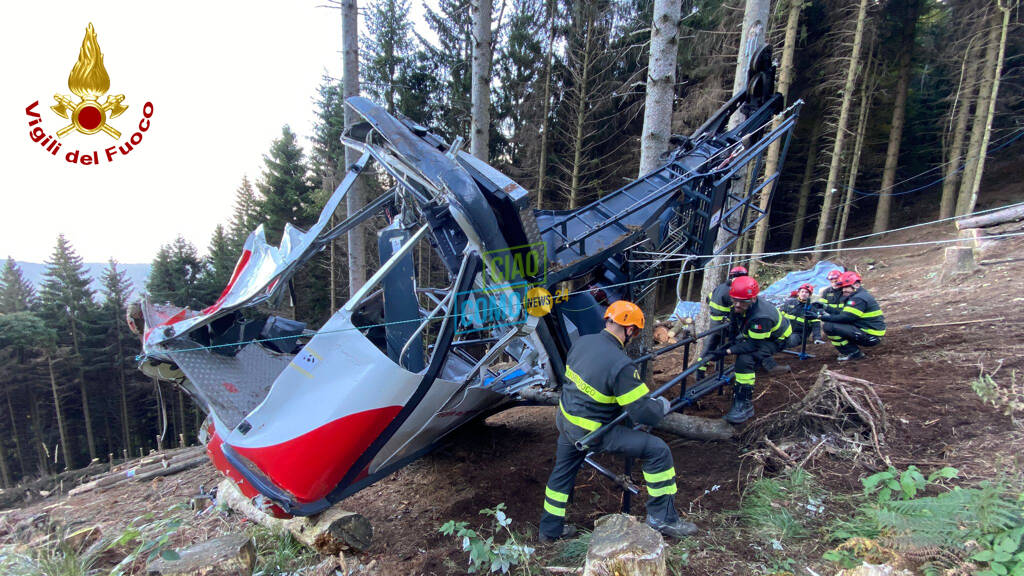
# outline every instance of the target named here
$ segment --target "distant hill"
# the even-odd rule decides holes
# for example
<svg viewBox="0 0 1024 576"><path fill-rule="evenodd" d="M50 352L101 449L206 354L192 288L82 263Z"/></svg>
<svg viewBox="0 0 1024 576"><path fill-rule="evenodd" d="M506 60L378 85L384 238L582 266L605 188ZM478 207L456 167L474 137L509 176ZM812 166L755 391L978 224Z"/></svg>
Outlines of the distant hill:
<svg viewBox="0 0 1024 576"><path fill-rule="evenodd" d="M126 271L133 284L133 294L137 295L144 289L149 276L151 264L126 264L118 263L118 268ZM39 263L15 261L21 269L24 276L38 291L43 280L43 276L47 265ZM84 263L87 273L92 279L91 287L101 299L101 278L103 270L109 265L105 263Z"/></svg>

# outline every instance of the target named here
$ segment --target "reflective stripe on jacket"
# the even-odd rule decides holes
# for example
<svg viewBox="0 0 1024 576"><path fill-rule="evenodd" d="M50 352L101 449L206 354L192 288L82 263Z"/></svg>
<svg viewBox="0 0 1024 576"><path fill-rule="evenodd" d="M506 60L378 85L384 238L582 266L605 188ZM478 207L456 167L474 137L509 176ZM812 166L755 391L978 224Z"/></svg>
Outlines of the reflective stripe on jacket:
<svg viewBox="0 0 1024 576"><path fill-rule="evenodd" d="M729 293L731 282L727 281L717 286L706 298L706 302L709 308L711 321L718 322L724 322L731 310L732 301Z"/></svg>
<svg viewBox="0 0 1024 576"><path fill-rule="evenodd" d="M840 311L822 318L824 321L845 324L852 324L867 334L875 336L885 336L886 326L883 313L879 305L873 296L863 288L859 288L845 300Z"/></svg>
<svg viewBox="0 0 1024 576"><path fill-rule="evenodd" d="M803 333L806 325L812 325L822 322L817 318L809 315L814 304L801 302L798 298L788 298L778 309L790 322L794 332Z"/></svg>
<svg viewBox="0 0 1024 576"><path fill-rule="evenodd" d="M574 440L612 420L625 409L635 424L655 425L663 416L661 403L648 396L649 388L639 377L639 373L629 357L625 354L621 342L612 334L605 329L601 333L582 336L574 344L568 354L565 375L559 406L558 417L573 425L567 429Z"/></svg>
<svg viewBox="0 0 1024 576"><path fill-rule="evenodd" d="M742 316L733 311L731 315L737 342L730 347L731 352L735 354L751 353L759 348L771 346L770 352L774 352L776 344L783 343L792 333L792 328L786 317L768 301L759 296Z"/></svg>

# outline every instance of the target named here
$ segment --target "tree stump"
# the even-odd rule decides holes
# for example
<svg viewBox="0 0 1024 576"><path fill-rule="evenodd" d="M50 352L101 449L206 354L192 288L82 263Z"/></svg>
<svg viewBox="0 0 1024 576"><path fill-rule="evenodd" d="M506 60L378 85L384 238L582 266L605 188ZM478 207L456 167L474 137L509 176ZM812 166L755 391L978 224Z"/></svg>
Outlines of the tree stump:
<svg viewBox="0 0 1024 576"><path fill-rule="evenodd" d="M945 258L942 268L941 281L945 282L960 274L968 274L973 272L976 268L973 248L964 246L945 247Z"/></svg>
<svg viewBox="0 0 1024 576"><path fill-rule="evenodd" d="M177 560L167 560L159 557L148 564L146 570L148 576L251 576L256 558L255 548L250 536L242 534L231 534L203 542L179 551Z"/></svg>
<svg viewBox="0 0 1024 576"><path fill-rule="evenodd" d="M309 548L326 555L334 555L343 550L365 551L372 543L372 526L368 519L357 513L336 508L331 508L315 516L286 519L275 518L259 509L245 496L230 479L225 479L218 486L217 498L227 506L257 523L273 530L290 532L297 541Z"/></svg>
<svg viewBox="0 0 1024 576"><path fill-rule="evenodd" d="M667 545L659 532L627 515L615 514L598 519L592 534L584 568L583 576L662 576L666 574L666 559Z"/></svg>

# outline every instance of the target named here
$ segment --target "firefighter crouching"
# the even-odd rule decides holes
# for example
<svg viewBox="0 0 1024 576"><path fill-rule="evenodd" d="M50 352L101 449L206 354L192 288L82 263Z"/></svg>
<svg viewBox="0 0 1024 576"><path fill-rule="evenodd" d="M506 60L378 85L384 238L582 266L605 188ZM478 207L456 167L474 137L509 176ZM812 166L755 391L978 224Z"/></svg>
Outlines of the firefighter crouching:
<svg viewBox="0 0 1024 576"><path fill-rule="evenodd" d="M788 299L779 307L779 311L788 319L793 331L784 347L788 348L801 346L805 341L812 337L815 344L823 344L821 332L821 321L818 317L818 312L823 306L821 302L811 302L814 291L813 285L806 283L800 286L796 292L795 296Z"/></svg>
<svg viewBox="0 0 1024 576"><path fill-rule="evenodd" d="M771 356L783 349L792 332L790 324L783 314L766 300L758 296L759 286L754 278L748 276L735 279L730 288L732 307L730 314L731 328L736 342L708 353L713 356L736 355L734 377L733 405L723 419L732 424L738 424L746 421L754 415L752 400L755 378L755 370L761 365L769 365L771 372L789 372L789 366L775 364Z"/></svg>
<svg viewBox="0 0 1024 576"><path fill-rule="evenodd" d="M575 449L575 442L613 419L624 409L634 423L651 426L658 423L671 408L665 398L651 398L646 384L640 380L638 372L624 350L624 345L644 327L644 314L634 303L619 300L611 304L605 314L606 326L605 331L580 337L568 352L565 375L567 381L562 390L555 422L559 431L554 468L546 485L543 515L540 524L540 542L548 542L576 534L575 528L565 525L564 519L577 474L586 456L585 452ZM672 454L666 443L654 435L621 424L606 432L592 449L597 452L616 453L643 460L643 474L648 494L647 523L667 536L679 538L696 533L695 524L681 520L674 506L674 496L677 490Z"/></svg>
<svg viewBox="0 0 1024 576"><path fill-rule="evenodd" d="M729 270L727 281L720 284L705 298L709 309L710 329L729 322L729 316L732 304L729 294L731 284L737 278L748 276L748 270L742 266L736 266ZM711 350L721 347L726 336L721 330L705 337L702 352L702 356L697 358L697 363ZM707 372L709 364L704 364L698 370L698 377L702 378Z"/></svg>
<svg viewBox="0 0 1024 576"><path fill-rule="evenodd" d="M830 284L823 289L818 301L827 313L837 313L841 310L843 298L842 290L839 286L839 280L844 272L837 269L829 271L827 278Z"/></svg>
<svg viewBox="0 0 1024 576"><path fill-rule="evenodd" d="M823 312L821 316L825 333L839 352L838 361L863 359L866 355L860 350L860 346L871 347L881 343L881 337L885 335L886 329L883 313L874 297L861 286L861 277L857 272L847 271L841 276L838 283L843 293L843 300L838 311L833 313Z"/></svg>

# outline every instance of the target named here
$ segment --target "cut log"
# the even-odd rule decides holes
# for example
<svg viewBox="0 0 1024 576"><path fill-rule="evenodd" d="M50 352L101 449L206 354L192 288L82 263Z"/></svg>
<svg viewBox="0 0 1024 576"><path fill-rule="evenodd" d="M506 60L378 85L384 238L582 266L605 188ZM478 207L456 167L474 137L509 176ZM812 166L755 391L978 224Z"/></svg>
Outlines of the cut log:
<svg viewBox="0 0 1024 576"><path fill-rule="evenodd" d="M945 247L945 257L940 278L944 283L959 275L973 273L977 267L975 261L973 248L964 246Z"/></svg>
<svg viewBox="0 0 1024 576"><path fill-rule="evenodd" d="M968 218L963 218L956 221L956 226L958 230L962 230L974 228L982 228L1008 222L1018 221L1024 219L1024 204L1019 206L1012 207L982 215Z"/></svg>
<svg viewBox="0 0 1024 576"><path fill-rule="evenodd" d="M208 461L208 458L205 454L197 457L174 464L170 465L165 468L159 467L151 471L135 475L131 480L138 482L148 480L157 477L172 475L195 467Z"/></svg>
<svg viewBox="0 0 1024 576"><path fill-rule="evenodd" d="M662 576L666 574L666 553L668 548L660 533L645 524L640 523L630 516L622 514L613 514L598 519L591 537L583 573L584 576L603 576L615 574L626 576Z"/></svg>
<svg viewBox="0 0 1024 576"><path fill-rule="evenodd" d="M668 415L653 428L657 430L687 438L703 440L728 440L734 436L734 428L723 420L676 413ZM559 392L554 390L531 387L520 390L519 395L526 401L557 406L559 398Z"/></svg>
<svg viewBox="0 0 1024 576"><path fill-rule="evenodd" d="M345 550L365 551L372 543L372 526L366 518L358 513L332 508L312 517L297 517L289 519L275 518L259 509L244 495L231 480L225 479L218 485L217 500L251 520L272 530L289 532L299 542L309 548L326 555L334 555Z"/></svg>
<svg viewBox="0 0 1024 576"><path fill-rule="evenodd" d="M709 418L677 413L673 413L666 416L655 426L656 430L669 433L687 438L703 440L727 440L733 437L735 428L720 418Z"/></svg>
<svg viewBox="0 0 1024 576"><path fill-rule="evenodd" d="M176 552L178 559L170 560L160 557L147 564L146 573L151 576L248 576L252 574L256 559L255 547L250 536L242 534L231 534L203 542Z"/></svg>

